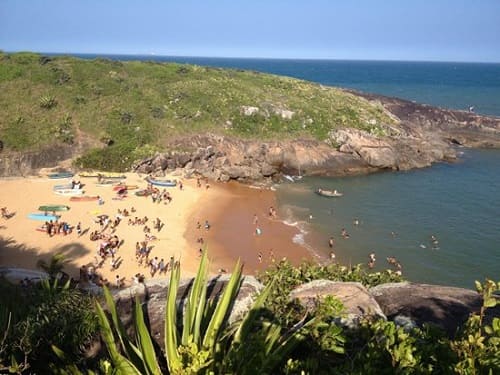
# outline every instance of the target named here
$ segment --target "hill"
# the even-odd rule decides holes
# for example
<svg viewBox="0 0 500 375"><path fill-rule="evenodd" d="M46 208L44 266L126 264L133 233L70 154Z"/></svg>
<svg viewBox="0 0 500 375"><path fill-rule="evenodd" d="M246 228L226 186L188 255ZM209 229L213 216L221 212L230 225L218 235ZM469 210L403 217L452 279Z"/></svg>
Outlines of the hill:
<svg viewBox="0 0 500 375"><path fill-rule="evenodd" d="M84 140L98 148L83 158L84 164L94 164L111 169L125 169L135 160L166 148L172 138L208 132L244 138L269 140L276 139L312 138L318 140L324 140L331 130L345 127L362 129L374 133L384 133L382 124L392 124L396 122L381 105L340 89L289 78L255 72L167 63L129 61L123 62L103 59L87 60L70 57L48 57L32 53L0 53L0 105L3 113L0 119L0 137L5 151L33 151L64 144L78 144Z"/></svg>

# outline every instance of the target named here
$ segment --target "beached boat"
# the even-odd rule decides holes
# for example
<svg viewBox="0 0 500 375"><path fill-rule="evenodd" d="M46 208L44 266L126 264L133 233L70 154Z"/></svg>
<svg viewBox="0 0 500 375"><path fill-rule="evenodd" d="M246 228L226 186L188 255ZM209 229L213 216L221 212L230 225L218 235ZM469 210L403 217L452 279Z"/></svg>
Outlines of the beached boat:
<svg viewBox="0 0 500 375"><path fill-rule="evenodd" d="M115 172L104 172L90 171L88 172L83 172L79 173L80 178L81 177L97 177L115 179L124 179L127 177L121 173Z"/></svg>
<svg viewBox="0 0 500 375"><path fill-rule="evenodd" d="M138 189L138 186L136 185L128 185L120 184L113 186L113 188L114 191L127 190L133 190Z"/></svg>
<svg viewBox="0 0 500 375"><path fill-rule="evenodd" d="M152 194L151 190L145 189L137 191L135 193L136 196L148 196Z"/></svg>
<svg viewBox="0 0 500 375"><path fill-rule="evenodd" d="M79 189L61 189L59 190L55 190L54 193L65 196L76 196L81 195L85 192L83 190Z"/></svg>
<svg viewBox="0 0 500 375"><path fill-rule="evenodd" d="M32 220L41 221L55 221L59 219L60 217L59 215L55 215L40 213L30 213L29 215L28 213L28 218Z"/></svg>
<svg viewBox="0 0 500 375"><path fill-rule="evenodd" d="M165 187L175 187L177 183L175 180L161 180L157 179L147 178L146 181L151 184L153 185Z"/></svg>
<svg viewBox="0 0 500 375"><path fill-rule="evenodd" d="M72 196L71 198L70 196L70 201L75 202L80 202L93 201L97 201L99 198L99 196Z"/></svg>
<svg viewBox="0 0 500 375"><path fill-rule="evenodd" d="M73 186L70 182L69 184L55 185L53 186L53 190L57 190L72 189Z"/></svg>
<svg viewBox="0 0 500 375"><path fill-rule="evenodd" d="M343 196L343 193L341 193L336 190L327 190L319 188L320 189L315 190L316 194L326 197L339 197Z"/></svg>
<svg viewBox="0 0 500 375"><path fill-rule="evenodd" d="M117 181L112 179L105 179L101 180L94 184L98 187L106 187L111 186L117 183Z"/></svg>
<svg viewBox="0 0 500 375"><path fill-rule="evenodd" d="M50 212L68 211L70 208L69 206L65 205L41 205L43 206L39 206L38 209L39 211Z"/></svg>
<svg viewBox="0 0 500 375"><path fill-rule="evenodd" d="M75 175L71 172L61 172L57 173L53 173L48 175L49 178L52 179L61 179L70 178L74 176Z"/></svg>

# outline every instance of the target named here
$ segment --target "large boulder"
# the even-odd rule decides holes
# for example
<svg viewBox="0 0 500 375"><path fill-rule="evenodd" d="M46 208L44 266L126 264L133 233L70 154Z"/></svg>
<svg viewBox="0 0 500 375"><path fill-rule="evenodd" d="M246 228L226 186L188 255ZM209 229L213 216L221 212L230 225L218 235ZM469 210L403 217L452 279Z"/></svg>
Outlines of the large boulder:
<svg viewBox="0 0 500 375"><path fill-rule="evenodd" d="M165 309L169 283L169 279L151 279L142 284L137 284L114 293L114 296L120 316L126 327L131 331L133 324L133 302L137 296L144 305L149 323L151 335L160 346L163 347L164 339L164 329ZM254 296L262 290L263 286L252 276L244 276L242 283L234 304L232 308L228 319L230 324L234 322L249 310L254 300ZM230 275L222 275L208 280L208 287L207 300L217 300L220 296L223 289L229 280ZM181 280L178 290L177 297L178 312L181 312L194 280L193 278Z"/></svg>
<svg viewBox="0 0 500 375"><path fill-rule="evenodd" d="M396 166L397 156L389 142L382 138L371 134L365 131L354 129L341 129L330 133L329 138L332 143L338 145L341 152L357 153L365 162L371 166L379 168L393 168Z"/></svg>
<svg viewBox="0 0 500 375"><path fill-rule="evenodd" d="M412 283L406 282L404 283L392 283L384 284L371 288L370 292L376 300L382 309L385 315L391 320L410 320L420 327L425 323L429 323L434 324L442 328L451 336L456 333L457 328L465 322L471 313L478 312L483 301L477 292L471 290L453 287Z"/></svg>
<svg viewBox="0 0 500 375"><path fill-rule="evenodd" d="M343 303L345 311L345 315L341 318L340 323L349 327L356 327L362 319L386 319L385 315L375 299L371 295L365 287L361 283L353 282L337 282L326 280L316 280L299 286L292 291L290 297L292 299L298 299L305 307L313 307L317 300L328 296L332 296L338 299Z"/></svg>

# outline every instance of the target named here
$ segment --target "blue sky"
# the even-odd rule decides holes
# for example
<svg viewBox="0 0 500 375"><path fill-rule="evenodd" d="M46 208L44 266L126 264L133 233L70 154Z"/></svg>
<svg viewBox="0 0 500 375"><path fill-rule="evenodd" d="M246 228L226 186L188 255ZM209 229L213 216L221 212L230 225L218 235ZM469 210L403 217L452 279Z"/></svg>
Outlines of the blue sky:
<svg viewBox="0 0 500 375"><path fill-rule="evenodd" d="M29 50L39 52L142 54L193 56L302 58L454 61L500 61L500 0L280 0L255 0L251 1L225 0L133 0L0 0L0 49L7 51Z"/></svg>

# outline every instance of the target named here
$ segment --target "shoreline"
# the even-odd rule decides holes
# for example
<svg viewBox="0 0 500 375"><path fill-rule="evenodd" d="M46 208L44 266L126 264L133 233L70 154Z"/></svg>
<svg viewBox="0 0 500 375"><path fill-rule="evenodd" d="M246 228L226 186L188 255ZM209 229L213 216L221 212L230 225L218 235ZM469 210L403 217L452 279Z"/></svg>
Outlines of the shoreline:
<svg viewBox="0 0 500 375"><path fill-rule="evenodd" d="M196 240L201 236L204 240L204 245L208 246L209 256L213 263L210 269L211 273L218 273L220 268L230 273L239 257L244 265L243 274L253 275L265 269L274 262L286 258L294 264L298 264L304 259L313 259L313 255L303 246L293 242L293 237L300 233L298 229L285 224L280 217L270 217L269 212L270 207L276 208L277 204L275 193L268 189L254 188L233 182L225 184L217 184L213 186L213 199L202 207L193 216L191 222L200 222L202 228L196 230L196 226L187 229L186 236L191 243L198 248L202 247ZM203 228L206 219L212 225L208 231ZM261 230L257 235L257 227Z"/></svg>
<svg viewBox="0 0 500 375"><path fill-rule="evenodd" d="M100 195L106 203L99 205L97 201L85 202L71 202L67 196L60 196L53 193L53 186L68 183L71 179L54 180L41 176L0 178L1 206L16 214L10 219L0 219L0 266L25 268L31 270L38 270L36 263L40 258L48 262L54 254L64 253L66 261L63 271L75 279L80 279L81 266L94 267L103 280L113 286L117 274L125 286L132 284L134 275L143 273L146 279L168 277L169 273L150 275L148 266L138 264L135 254L135 243L145 240L144 226L150 227L151 234L158 239L147 244L152 247L150 259L156 257L168 262L171 256L181 262L181 272L184 277L193 276L197 270L200 244L196 240L202 236L209 252L210 273L232 272L238 258L242 259L244 274L253 275L263 270L275 260L288 259L294 264L313 257L305 247L293 242L293 237L299 234L298 229L287 225L280 218L269 218L269 207L276 207L276 195L272 190L256 189L236 183L211 183L210 188L198 187L195 179L181 179L184 189L177 187L168 189L173 199L171 203L153 203L151 198L137 197L132 190L124 200L115 200L115 192L109 187L97 187L95 178L76 177L84 184L85 195ZM102 240L92 241L88 234L99 229L96 219L97 215L105 214L114 220L118 211L129 210L133 207L137 209L135 213L123 218L113 234L117 235L121 244L115 254L120 263L117 269L112 269L110 257L99 260L98 253ZM26 215L37 211L38 206L51 204L71 206L69 211L61 212L61 221L67 221L73 228L72 233L51 236L36 229L45 222L29 220ZM140 190L147 185L141 174L127 173L126 183L138 185ZM127 222L135 216L149 218L145 225L131 225ZM158 217L165 224L160 231L153 229L153 221ZM74 228L80 221L83 232L79 237ZM208 231L204 229L205 220L209 221L211 227ZM257 214L258 223L254 225L254 214ZM199 220L202 227L197 229L196 224ZM260 236L255 230L260 227ZM167 178L180 179L172 175ZM96 266L102 261L101 267Z"/></svg>

